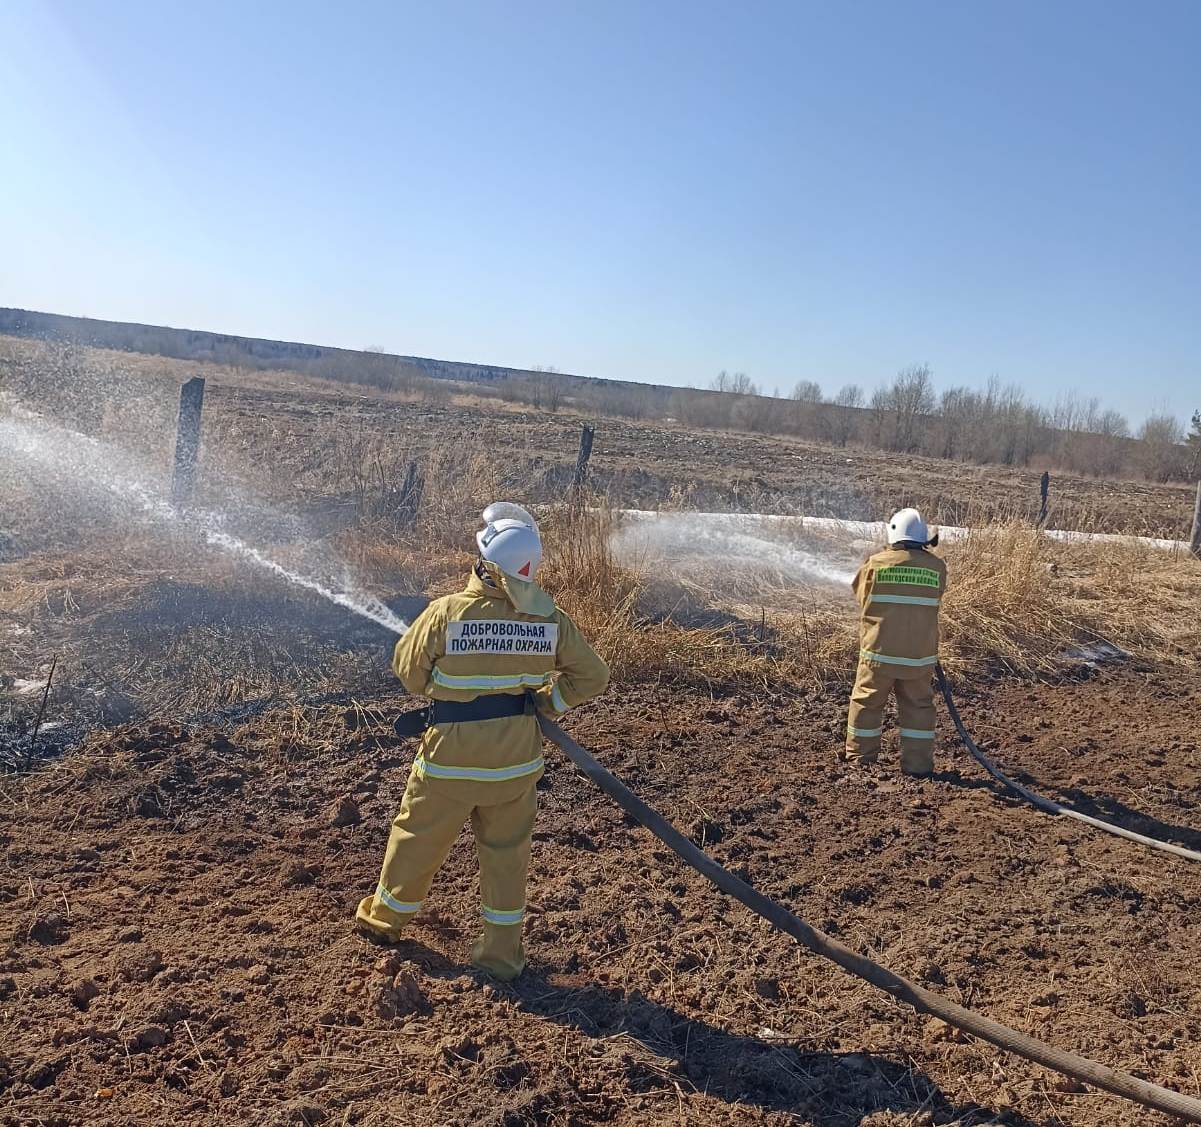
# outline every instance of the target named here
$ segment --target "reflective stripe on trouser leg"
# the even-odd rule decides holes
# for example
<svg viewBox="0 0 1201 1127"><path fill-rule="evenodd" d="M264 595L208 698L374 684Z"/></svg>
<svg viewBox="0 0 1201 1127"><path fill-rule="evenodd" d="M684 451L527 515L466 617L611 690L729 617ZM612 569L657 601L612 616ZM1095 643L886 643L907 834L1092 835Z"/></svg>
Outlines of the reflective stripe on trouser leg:
<svg viewBox="0 0 1201 1127"><path fill-rule="evenodd" d="M850 697L846 748L848 761L858 763L875 763L879 754L884 706L893 682L893 674L861 660L858 666L856 680Z"/></svg>
<svg viewBox="0 0 1201 1127"><path fill-rule="evenodd" d="M470 806L447 797L445 790L432 791L425 780L415 774L410 776L400 809L393 821L376 892L361 901L356 912L358 922L385 936L394 937L414 918L450 848L470 813Z"/></svg>
<svg viewBox="0 0 1201 1127"><path fill-rule="evenodd" d="M522 937L527 878L531 848L531 838L537 810L537 790L532 786L510 801L493 805L479 805L472 811L471 818L480 865L483 934L472 950L472 962L497 977L507 979L515 978L525 966L525 958Z"/></svg>
<svg viewBox="0 0 1201 1127"><path fill-rule="evenodd" d="M928 774L932 772L935 737L935 716L932 679L924 674L918 677L899 679L896 683L896 692L901 741L901 765L903 771L915 774Z"/></svg>

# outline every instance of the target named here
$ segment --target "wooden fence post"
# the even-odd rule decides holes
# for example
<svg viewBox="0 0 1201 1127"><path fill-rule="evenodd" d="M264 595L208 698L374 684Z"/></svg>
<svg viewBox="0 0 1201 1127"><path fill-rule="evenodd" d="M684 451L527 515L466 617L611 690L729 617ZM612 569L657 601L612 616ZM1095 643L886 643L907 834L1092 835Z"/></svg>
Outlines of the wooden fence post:
<svg viewBox="0 0 1201 1127"><path fill-rule="evenodd" d="M1040 497L1041 499L1040 510L1037 523L1037 527L1043 527L1047 519L1049 508L1049 498L1050 476L1048 471L1044 471L1040 480Z"/></svg>
<svg viewBox="0 0 1201 1127"><path fill-rule="evenodd" d="M183 384L180 393L180 401L175 449L174 474L172 488L172 503L176 508L187 504L192 495L200 437L200 429L205 381L202 377L195 377Z"/></svg>
<svg viewBox="0 0 1201 1127"><path fill-rule="evenodd" d="M396 512L398 523L403 527L412 527L416 522L420 509L424 486L424 481L418 469L416 461L410 461L400 492Z"/></svg>
<svg viewBox="0 0 1201 1127"><path fill-rule="evenodd" d="M578 494L582 489L585 480L589 458L592 450L595 429L588 425L584 425L581 432L580 445L573 481L573 490Z"/></svg>
<svg viewBox="0 0 1201 1127"><path fill-rule="evenodd" d="M1198 483L1193 523L1190 542L1190 551L1196 558L1201 558L1201 480Z"/></svg>

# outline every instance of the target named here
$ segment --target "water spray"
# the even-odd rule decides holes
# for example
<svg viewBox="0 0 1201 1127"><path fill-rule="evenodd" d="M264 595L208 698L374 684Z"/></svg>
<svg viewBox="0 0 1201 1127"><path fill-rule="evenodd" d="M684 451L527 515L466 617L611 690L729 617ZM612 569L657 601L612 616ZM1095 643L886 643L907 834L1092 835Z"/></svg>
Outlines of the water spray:
<svg viewBox="0 0 1201 1127"><path fill-rule="evenodd" d="M404 634L409 625L376 597L360 590L340 588L290 569L226 530L227 518L219 512L201 509L177 510L129 470L120 468L133 462L127 452L95 438L48 421L34 413L16 407L10 418L0 418L0 452L19 455L40 465L50 477L76 486L99 487L126 504L131 504L145 516L166 526L195 530L206 544L251 563L397 634Z"/></svg>

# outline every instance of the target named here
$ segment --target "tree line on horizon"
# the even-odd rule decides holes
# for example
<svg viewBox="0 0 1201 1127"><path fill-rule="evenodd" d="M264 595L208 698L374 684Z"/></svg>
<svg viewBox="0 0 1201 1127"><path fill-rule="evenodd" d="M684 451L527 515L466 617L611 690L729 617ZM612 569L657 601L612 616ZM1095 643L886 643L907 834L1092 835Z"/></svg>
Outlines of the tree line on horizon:
<svg viewBox="0 0 1201 1127"><path fill-rule="evenodd" d="M868 394L860 384L848 383L829 396L815 380L798 381L789 396L766 394L744 373L722 371L704 388L673 389L655 385L601 383L594 387L565 386L548 371L496 385L495 393L505 399L556 412L562 405L635 419L675 421L693 426L783 435L844 447L854 445L891 452L979 464L1053 468L1099 477L1137 476L1159 483L1201 479L1201 410L1193 413L1188 433L1175 415L1161 411L1150 414L1135 431L1121 412L1103 407L1099 397L1072 392L1061 394L1050 407L1033 401L1019 386L992 377L983 388L956 386L937 392L929 366L906 367Z"/></svg>
<svg viewBox="0 0 1201 1127"><path fill-rule="evenodd" d="M585 413L786 436L843 447L854 446L969 463L1059 469L1099 477L1136 476L1158 482L1201 480L1201 410L1193 413L1189 430L1170 412L1154 411L1134 431L1123 413L1103 407L1099 398L1070 391L1048 406L1034 401L1018 385L991 378L983 388L956 386L937 392L929 365L908 366L868 393L860 384L848 383L829 396L814 379L799 380L788 396L766 393L745 373L722 371L704 387L678 388L572 375L542 364L523 369L395 355L376 345L357 351L169 328L0 309L0 331L66 345L108 348L258 369L275 369L433 399L447 399L454 384L469 385L474 392L553 413L567 406Z"/></svg>
<svg viewBox="0 0 1201 1127"><path fill-rule="evenodd" d="M846 445L852 441L891 452L917 454L951 460L1021 466L1050 461L1061 468L1102 477L1134 472L1155 482L1201 478L1201 410L1193 413L1188 434L1178 418L1165 410L1151 413L1135 431L1121 412L1103 407L1100 398L1073 391L1060 394L1050 406L1031 400L1020 386L991 377L983 389L957 385L937 393L929 365L908 366L867 395L859 384L849 383L828 399L817 382L803 379L791 390L794 418L806 436ZM737 397L759 397L758 388L743 374L719 373L710 386L713 390ZM777 411L770 396L765 405L742 410L750 429L756 429L757 415Z"/></svg>

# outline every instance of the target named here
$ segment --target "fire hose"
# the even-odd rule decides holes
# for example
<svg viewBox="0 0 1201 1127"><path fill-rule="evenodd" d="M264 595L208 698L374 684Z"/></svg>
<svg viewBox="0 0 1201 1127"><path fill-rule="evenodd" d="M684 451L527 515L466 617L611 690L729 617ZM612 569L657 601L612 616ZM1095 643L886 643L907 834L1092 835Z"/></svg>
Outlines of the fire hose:
<svg viewBox="0 0 1201 1127"><path fill-rule="evenodd" d="M776 928L814 952L918 1011L934 1016L975 1037L1062 1074L1148 1107L1190 1122L1201 1123L1201 1101L1052 1046L967 1009L896 974L825 935L718 864L651 807L642 801L554 722L539 715L542 733L562 750L571 762L610 799L721 891L732 896Z"/></svg>
<svg viewBox="0 0 1201 1127"><path fill-rule="evenodd" d="M1051 815L1071 818L1097 829L1135 842L1149 848L1162 851L1192 861L1201 861L1201 853L1188 848L1140 834L1073 809L1030 790L1003 773L979 748L965 727L952 695L944 670L940 663L935 666L936 680L960 739L971 756L993 778L1038 809Z"/></svg>

